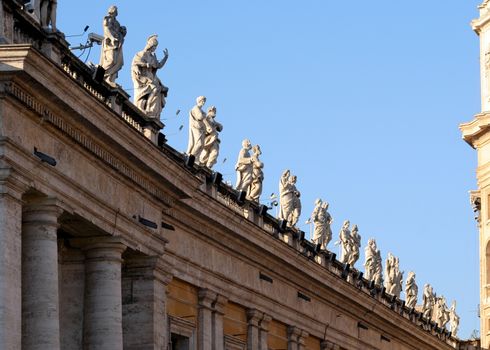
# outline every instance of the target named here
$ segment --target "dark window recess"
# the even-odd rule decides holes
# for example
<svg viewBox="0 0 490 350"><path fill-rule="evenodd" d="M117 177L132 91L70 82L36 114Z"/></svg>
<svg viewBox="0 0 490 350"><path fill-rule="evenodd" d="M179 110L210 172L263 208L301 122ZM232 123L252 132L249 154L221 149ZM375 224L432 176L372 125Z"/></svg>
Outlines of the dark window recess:
<svg viewBox="0 0 490 350"><path fill-rule="evenodd" d="M310 302L311 300L311 298L304 294L298 291L298 295L297 293L298 298L300 298L306 301Z"/></svg>
<svg viewBox="0 0 490 350"><path fill-rule="evenodd" d="M172 333L171 336L171 350L190 350L189 338L187 337Z"/></svg>
<svg viewBox="0 0 490 350"><path fill-rule="evenodd" d="M260 273L259 276L260 279L266 281L270 283L273 283L273 279L270 277L262 273Z"/></svg>
<svg viewBox="0 0 490 350"><path fill-rule="evenodd" d="M382 335L381 334L381 339L382 341L391 342L390 339Z"/></svg>

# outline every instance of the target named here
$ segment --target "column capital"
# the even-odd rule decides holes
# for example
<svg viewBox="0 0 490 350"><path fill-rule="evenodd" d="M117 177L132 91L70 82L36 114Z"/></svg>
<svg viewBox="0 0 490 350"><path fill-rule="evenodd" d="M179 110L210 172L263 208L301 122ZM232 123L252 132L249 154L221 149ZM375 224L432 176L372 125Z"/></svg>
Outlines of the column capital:
<svg viewBox="0 0 490 350"><path fill-rule="evenodd" d="M217 296L213 304L213 306L216 312L222 315L224 315L224 309L226 305L228 302L228 298L220 294L217 294Z"/></svg>
<svg viewBox="0 0 490 350"><path fill-rule="evenodd" d="M339 345L337 345L329 341L325 340L321 342L321 350L338 350L340 349Z"/></svg>
<svg viewBox="0 0 490 350"><path fill-rule="evenodd" d="M103 236L101 237L96 237L76 239L71 240L75 246L80 247L88 260L111 260L121 262L122 260L122 253L126 250L127 246L123 243L121 239L117 237L107 236Z"/></svg>
<svg viewBox="0 0 490 350"><path fill-rule="evenodd" d="M211 290L206 288L203 288L199 290L198 295L199 307L203 307L208 309L213 310L213 304L217 297L217 293Z"/></svg>
<svg viewBox="0 0 490 350"><path fill-rule="evenodd" d="M298 337L298 343L301 345L305 345L306 340L309 336L309 333L303 330L302 329Z"/></svg>
<svg viewBox="0 0 490 350"><path fill-rule="evenodd" d="M23 195L29 188L28 182L19 174L11 167L6 165L0 165L0 196L8 196L18 201L21 201Z"/></svg>
<svg viewBox="0 0 490 350"><path fill-rule="evenodd" d="M258 327L260 322L263 317L263 313L259 311L256 309L248 309L246 312L248 324L253 326Z"/></svg>
<svg viewBox="0 0 490 350"><path fill-rule="evenodd" d="M272 319L273 318L269 315L265 313L264 313L259 325L261 330L267 331L269 330L269 326Z"/></svg>
<svg viewBox="0 0 490 350"><path fill-rule="evenodd" d="M125 256L124 267L128 269L138 271L138 275L143 278L156 279L160 282L165 286L169 284L173 278L173 275L169 271L168 267L160 256L131 256L126 258Z"/></svg>
<svg viewBox="0 0 490 350"><path fill-rule="evenodd" d="M298 343L300 335L301 335L301 329L295 326L288 326L287 330L289 343L290 342L293 343Z"/></svg>
<svg viewBox="0 0 490 350"><path fill-rule="evenodd" d="M22 210L23 214L23 218L22 220L24 224L37 224L41 223L58 227L58 219L64 210L62 202L55 197L47 197L29 194L24 197L24 205Z"/></svg>

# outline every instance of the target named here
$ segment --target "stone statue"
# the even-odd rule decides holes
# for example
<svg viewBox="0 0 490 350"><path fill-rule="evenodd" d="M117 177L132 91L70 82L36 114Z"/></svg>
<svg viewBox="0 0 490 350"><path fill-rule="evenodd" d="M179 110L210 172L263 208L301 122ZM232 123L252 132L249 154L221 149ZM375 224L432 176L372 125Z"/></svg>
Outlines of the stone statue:
<svg viewBox="0 0 490 350"><path fill-rule="evenodd" d="M254 201L259 202L262 191L262 184L264 179L264 175L263 170L264 165L262 161L260 161L260 156L262 153L259 145L255 145L252 149L253 155L251 160L253 168L252 173L252 181L248 193L248 198Z"/></svg>
<svg viewBox="0 0 490 350"><path fill-rule="evenodd" d="M416 304L417 304L418 292L418 287L416 283L415 278L416 276L414 272L409 272L407 278L405 287L406 301L406 306L409 308L415 308Z"/></svg>
<svg viewBox="0 0 490 350"><path fill-rule="evenodd" d="M399 272L399 259L395 257L389 252L386 262L385 269L385 276L386 278L385 283L385 287L388 294L394 295L399 298L401 293L402 287L402 282L403 272Z"/></svg>
<svg viewBox="0 0 490 350"><path fill-rule="evenodd" d="M311 216L311 220L314 225L314 230L313 237L312 241L316 244L320 244L322 250L326 250L328 244L332 238L332 234L331 225L333 221L332 217L327 211L329 206L328 202L324 202L323 203L321 199L317 199L315 203L316 204L313 212Z"/></svg>
<svg viewBox="0 0 490 350"><path fill-rule="evenodd" d="M120 25L120 24L116 18L118 14L118 8L115 6L110 6L107 16L105 16L103 21L104 39L102 43L102 48L100 60L100 66L105 69L105 73L104 77L107 82L115 87L115 81L124 63L123 58L123 43L127 32L125 27Z"/></svg>
<svg viewBox="0 0 490 350"><path fill-rule="evenodd" d="M301 213L301 208L300 193L296 187L297 176L291 175L289 170L285 170L281 177L279 186L280 200L279 199L280 204L279 219L286 220L290 227L294 227L298 221Z"/></svg>
<svg viewBox="0 0 490 350"><path fill-rule="evenodd" d="M215 120L216 114L216 107L213 106L208 109L207 115L203 121L206 131L203 148L200 157L200 163L206 166L210 169L216 164L219 152L219 147L220 143L219 134L223 129L222 125Z"/></svg>
<svg viewBox="0 0 490 350"><path fill-rule="evenodd" d="M242 141L242 148L239 153L238 159L236 164L235 169L237 173L237 180L235 188L240 191L248 192L252 181L253 168L252 159L250 152L251 148L252 148L250 140L246 139Z"/></svg>
<svg viewBox="0 0 490 350"><path fill-rule="evenodd" d="M206 126L204 120L206 119L206 115L202 109L202 108L206 102L206 97L202 96L196 97L196 105L190 110L189 115L189 138L188 142L187 155L192 155L196 157L197 162L200 162L201 156L203 149L205 140L206 132Z"/></svg>
<svg viewBox="0 0 490 350"><path fill-rule="evenodd" d="M370 238L367 245L365 248L365 261L364 265L365 269L365 278L368 280L374 280L375 272L376 272L377 256L377 248L375 239Z"/></svg>
<svg viewBox="0 0 490 350"><path fill-rule="evenodd" d="M56 29L57 0L33 0L34 4L33 6L35 15L39 20L42 28L46 30L51 24L51 30L55 33Z"/></svg>
<svg viewBox="0 0 490 350"><path fill-rule="evenodd" d="M359 226L355 225L352 227L350 245L350 254L349 258L347 262L352 268L358 260L360 255L361 239L361 237L358 232L358 227Z"/></svg>
<svg viewBox="0 0 490 350"><path fill-rule="evenodd" d="M444 296L440 296L442 297L436 299L436 306L435 304L436 313L434 318L440 328L445 328L447 324L449 321L449 311Z"/></svg>
<svg viewBox="0 0 490 350"><path fill-rule="evenodd" d="M382 260L380 250L378 249L376 253L375 262L375 270L373 279L377 285L382 285L383 283L383 275Z"/></svg>
<svg viewBox="0 0 490 350"><path fill-rule="evenodd" d="M166 102L165 98L168 92L168 88L163 85L157 75L157 71L164 66L168 59L168 50L164 49L164 58L159 62L154 52L158 45L157 35L153 35L148 38L147 43L144 49L136 54L132 62L132 75L135 91L134 101L136 106L150 117L158 119Z"/></svg>
<svg viewBox="0 0 490 350"><path fill-rule="evenodd" d="M340 231L339 236L339 240L341 247L341 253L340 262L343 263L348 263L349 259L350 259L351 249L351 232L349 228L350 224L349 220L345 220Z"/></svg>
<svg viewBox="0 0 490 350"><path fill-rule="evenodd" d="M451 307L449 311L449 319L450 323L451 333L453 337L456 337L458 332L459 326L460 318L456 313L456 301L453 301Z"/></svg>
<svg viewBox="0 0 490 350"><path fill-rule="evenodd" d="M424 317L430 320L431 320L433 315L435 304L435 295L434 295L432 286L429 284L425 284L423 292L423 299L422 312Z"/></svg>

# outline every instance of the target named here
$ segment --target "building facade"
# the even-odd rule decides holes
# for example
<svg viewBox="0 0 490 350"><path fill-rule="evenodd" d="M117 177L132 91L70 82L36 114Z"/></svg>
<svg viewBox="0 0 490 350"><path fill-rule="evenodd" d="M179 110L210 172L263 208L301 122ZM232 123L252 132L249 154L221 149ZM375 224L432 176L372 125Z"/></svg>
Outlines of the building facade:
<svg viewBox="0 0 490 350"><path fill-rule="evenodd" d="M333 253L319 250L304 239L304 233L284 227L267 212L267 208L243 199L235 190L221 182L219 174L195 165L165 142L161 121L149 118L135 107L122 90L107 85L70 52L62 34L43 30L34 18L16 0L2 0L0 7L0 190L0 349L44 350L49 349L259 350L276 349L301 350L396 350L463 349L467 346L417 311L406 307L404 301L388 294L383 288L365 279L361 272L339 262Z"/></svg>

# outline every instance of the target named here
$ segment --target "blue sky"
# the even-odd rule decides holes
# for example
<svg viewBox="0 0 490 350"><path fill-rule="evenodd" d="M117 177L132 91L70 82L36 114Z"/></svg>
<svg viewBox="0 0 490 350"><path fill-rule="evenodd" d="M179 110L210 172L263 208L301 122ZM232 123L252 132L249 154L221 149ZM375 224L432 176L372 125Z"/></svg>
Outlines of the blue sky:
<svg viewBox="0 0 490 350"><path fill-rule="evenodd" d="M369 237L376 238L384 260L389 252L399 257L402 271L416 271L420 292L425 283L431 283L437 293L458 301L458 310L462 320L460 336L464 338L478 327L479 279L478 232L469 201L468 190L475 189L476 152L462 141L458 126L480 111L479 78L479 42L468 23L478 16L478 0L347 1L333 0L281 1L243 0L119 1L59 1L58 26L67 35L80 33L87 24L90 32L102 33L102 19L111 4L119 6L119 21L129 29L124 49L126 62L118 81L132 95L130 64L135 53L143 48L149 35L158 33L160 44L157 53L161 58L166 47L171 56L159 76L170 89L166 107L162 116L169 145L183 152L187 144L188 111L199 94L207 96L208 104L217 106L217 118L224 126L220 159L216 168L228 180L235 182L234 166L243 138L250 138L253 144L261 144L265 166L264 202L269 193L276 192L280 175L286 167L297 175L303 206L301 228L309 233L308 225L304 225L318 197L329 201L335 241L344 219L359 225L363 249ZM98 63L101 47L95 47L86 59ZM85 42L84 38L67 38L74 45ZM365 262L362 255L357 267Z"/></svg>

